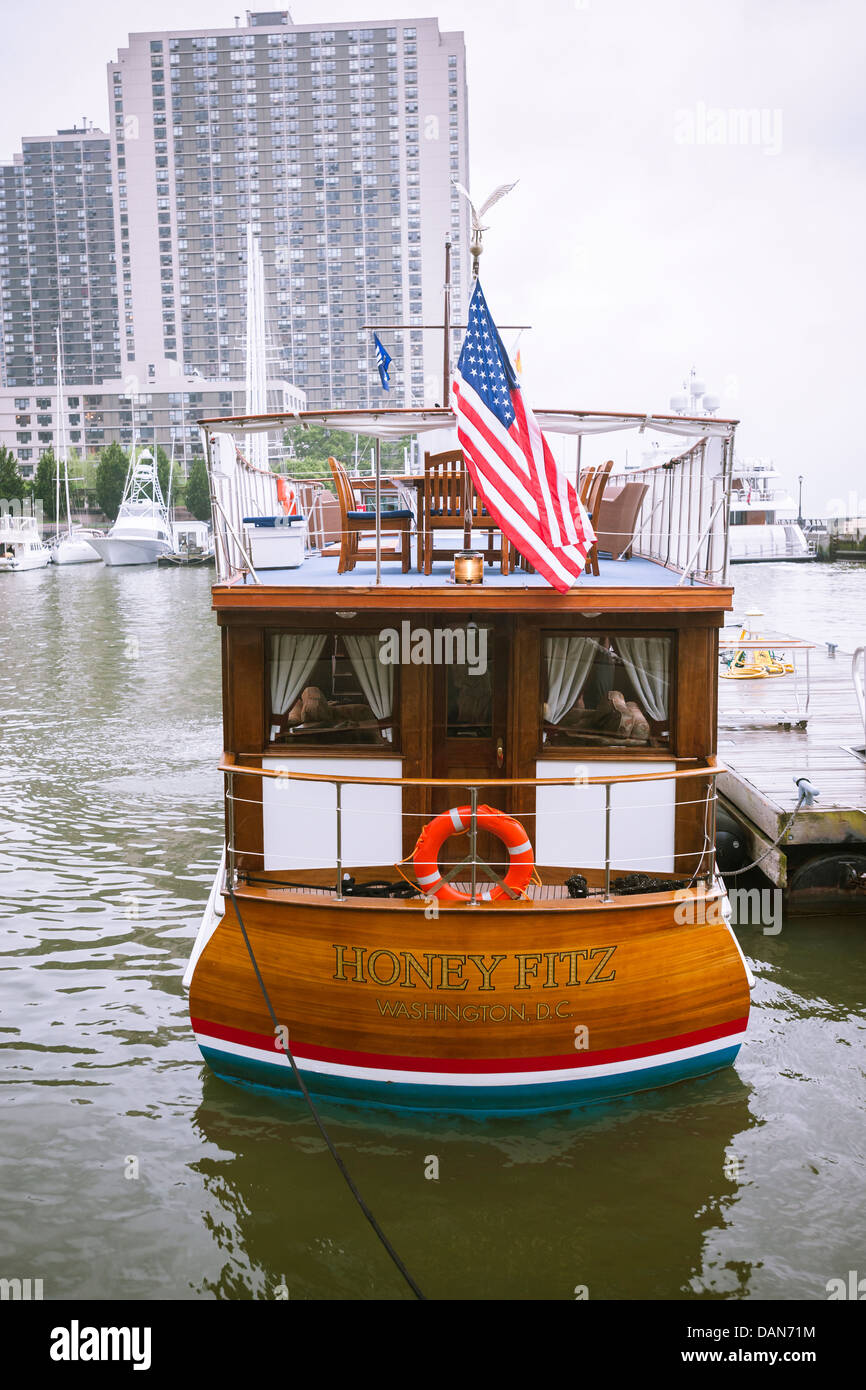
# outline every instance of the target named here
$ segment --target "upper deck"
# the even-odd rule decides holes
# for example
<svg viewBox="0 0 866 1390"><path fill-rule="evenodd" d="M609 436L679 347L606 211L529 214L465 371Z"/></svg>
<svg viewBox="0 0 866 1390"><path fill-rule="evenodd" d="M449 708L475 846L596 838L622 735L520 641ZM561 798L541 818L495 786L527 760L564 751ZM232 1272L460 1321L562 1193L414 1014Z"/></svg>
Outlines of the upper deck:
<svg viewBox="0 0 866 1390"><path fill-rule="evenodd" d="M297 568L260 571L255 580L248 570L213 586L213 607L219 611L298 609L318 610L334 608L335 601L344 601L359 609L485 611L525 613L559 611L594 612L653 611L670 613L731 609L733 588L692 579L683 582L682 574L653 560L637 557L624 561L600 558L598 576L585 573L567 595L557 594L540 574L519 571L503 576L497 566L486 567L482 585L456 585L450 577L451 567L449 561L434 561L430 576L414 567L405 575L391 558L384 560L378 584L375 560L360 560L351 572L339 574L337 556L311 555Z"/></svg>
<svg viewBox="0 0 866 1390"><path fill-rule="evenodd" d="M727 583L729 510L733 467L734 421L639 414L539 411L536 418L547 435L571 437L571 459L563 461L564 471L577 483L582 473L582 446L587 436L604 434L603 455L614 461L608 485L608 523L599 525L599 574L584 572L568 593L558 594L542 576L526 566L502 574L500 564L485 561L482 584L455 584L450 559L433 558L428 574L421 562L423 472L393 474L381 462L381 441L415 437L430 453L457 446L451 410L337 411L203 420L213 504L218 574L212 597L217 611L327 609L344 602L354 608L531 613L550 611L594 614L627 611L682 613L730 609L732 592ZM284 568L276 546L276 560L253 561L257 541L264 533L254 519L280 515L276 473L248 462L237 445L268 433L282 434L291 424L346 432L346 460L359 432L375 439L374 471L351 481L363 494L371 519L353 567L340 573L341 514L336 500L321 483L299 476L296 482L307 519L306 544ZM646 431L683 438L683 453L647 467L628 470L625 442ZM384 525L383 495L397 493L407 533L402 535ZM437 544L453 553L463 547L462 532L437 531ZM472 544L484 551L489 534L472 531ZM282 476L292 478L290 458ZM621 504L627 493L636 506Z"/></svg>

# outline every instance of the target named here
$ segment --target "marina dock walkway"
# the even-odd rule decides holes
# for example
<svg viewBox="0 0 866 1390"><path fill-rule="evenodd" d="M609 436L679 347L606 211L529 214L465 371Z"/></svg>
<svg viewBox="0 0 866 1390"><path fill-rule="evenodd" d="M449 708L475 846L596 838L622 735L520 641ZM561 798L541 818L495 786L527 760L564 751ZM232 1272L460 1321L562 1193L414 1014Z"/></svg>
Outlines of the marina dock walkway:
<svg viewBox="0 0 866 1390"><path fill-rule="evenodd" d="M866 855L866 763L851 750L864 747L864 729L852 675L852 655L837 650L834 656L825 645L806 650L802 647L793 654L796 673L752 679L719 679L718 756L728 769L717 781L722 803L742 826L749 844L749 860L760 854L780 835L800 796L795 779L805 777L821 795L813 805L801 808L779 849L771 851L760 867L778 887L789 887L789 873L798 864L823 853ZM776 634L762 638L762 645L791 660L783 637ZM730 629L720 636L720 646L729 639ZM808 691L806 679L807 656L809 672Z"/></svg>

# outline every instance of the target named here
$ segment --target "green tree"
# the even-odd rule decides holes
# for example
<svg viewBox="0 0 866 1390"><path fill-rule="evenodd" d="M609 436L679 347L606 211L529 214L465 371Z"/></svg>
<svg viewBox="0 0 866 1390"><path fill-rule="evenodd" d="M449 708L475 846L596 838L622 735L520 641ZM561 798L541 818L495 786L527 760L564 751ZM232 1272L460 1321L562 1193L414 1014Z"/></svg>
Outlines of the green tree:
<svg viewBox="0 0 866 1390"><path fill-rule="evenodd" d="M313 478L320 482L331 492L335 492L335 486L326 456L321 458L315 457L291 458L285 459L285 469L289 476L296 479Z"/></svg>
<svg viewBox="0 0 866 1390"><path fill-rule="evenodd" d="M97 505L96 477L98 465L98 456L91 455L83 458L70 452L69 464L70 472L70 484L75 487L76 495L76 501L80 501L82 506ZM81 481L73 483L76 478Z"/></svg>
<svg viewBox="0 0 866 1390"><path fill-rule="evenodd" d="M211 509L210 490L206 466L203 458L195 458L191 464L186 485L186 507L197 520L208 522L211 518Z"/></svg>
<svg viewBox="0 0 866 1390"><path fill-rule="evenodd" d="M348 466L354 459L355 437L342 431L326 429L322 426L312 425L306 428L295 425L288 428L284 433L284 443L288 446L291 457L300 461L313 459L326 461L328 456L332 455ZM372 441L362 435L358 440L359 458L364 452L369 459L369 447Z"/></svg>
<svg viewBox="0 0 866 1390"><path fill-rule="evenodd" d="M34 479L31 485L31 494L34 500L41 500L43 518L49 522L53 522L57 519L55 507L56 496L57 463L52 449L50 448L41 454Z"/></svg>
<svg viewBox="0 0 866 1390"><path fill-rule="evenodd" d="M355 473L356 439L354 434L313 425L307 427L292 425L284 431L283 441L288 453L283 462L283 470L293 477L316 477L333 491L327 459L330 455L341 461L351 474ZM410 435L396 440L382 441L380 455L382 476L402 472L404 465L404 449L409 447ZM372 436L358 435L357 440L358 473L362 476L372 476L374 469L370 451L376 446Z"/></svg>
<svg viewBox="0 0 866 1390"><path fill-rule="evenodd" d="M122 499L128 468L128 459L118 442L112 442L102 453L97 464L95 481L97 503L103 513L111 519L116 517Z"/></svg>
<svg viewBox="0 0 866 1390"><path fill-rule="evenodd" d="M23 500L27 489L25 482L19 471L17 461L13 453L4 446L0 450L0 502L8 503L13 500Z"/></svg>
<svg viewBox="0 0 866 1390"><path fill-rule="evenodd" d="M93 495L95 488L95 462L91 465L82 458L78 450L74 447L69 450L67 457L67 464L70 492L70 499L73 510L85 507L88 492ZM61 506L65 506L64 500Z"/></svg>

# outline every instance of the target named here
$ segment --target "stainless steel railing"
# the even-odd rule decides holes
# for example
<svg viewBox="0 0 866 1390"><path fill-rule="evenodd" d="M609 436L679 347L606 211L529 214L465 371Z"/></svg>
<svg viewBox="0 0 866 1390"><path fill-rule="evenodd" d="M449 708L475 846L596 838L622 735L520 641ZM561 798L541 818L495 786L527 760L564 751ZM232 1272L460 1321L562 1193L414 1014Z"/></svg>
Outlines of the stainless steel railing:
<svg viewBox="0 0 866 1390"><path fill-rule="evenodd" d="M729 519L732 476L732 446L730 441L715 437L703 438L674 459L610 475L609 488L637 482L646 484L647 488L634 530L632 553L675 570L682 575L681 583L691 579L723 584L727 580Z"/></svg>
<svg viewBox="0 0 866 1390"><path fill-rule="evenodd" d="M250 777L302 784L316 783L333 786L335 793L335 852L333 870L335 876L333 901L344 901L344 856L343 823L345 811L342 792L345 785L423 789L447 788L469 795L469 854L460 860L449 861L441 875L442 882L451 883L465 869L470 886L468 906L479 906L479 868L513 900L526 896L511 889L504 881L507 860L491 862L478 858L479 792L486 788L533 788L587 786L604 786L604 830L603 887L593 895L609 902L613 875L612 826L615 810L611 798L612 787L628 784L697 780L706 782L706 791L691 801L677 800L677 806L703 806L702 844L664 857L687 859L698 866L690 873L683 871L692 883L711 883L715 870L715 778L725 769L710 762L693 768L624 774L573 775L554 778L483 779L467 782L456 779L431 779L348 775L268 769L240 764L227 753L219 765L226 778L227 831L227 870L231 882L238 882L240 858L249 858L251 850L237 845L235 807L239 802L261 807L262 802L238 795L234 779ZM409 815L420 827L430 819L431 811L400 811L401 823ZM629 811L654 808L654 802L643 808L627 807ZM574 811L575 820L591 808ZM664 877L672 877L670 870L657 870ZM526 820L531 814L521 810L519 817Z"/></svg>

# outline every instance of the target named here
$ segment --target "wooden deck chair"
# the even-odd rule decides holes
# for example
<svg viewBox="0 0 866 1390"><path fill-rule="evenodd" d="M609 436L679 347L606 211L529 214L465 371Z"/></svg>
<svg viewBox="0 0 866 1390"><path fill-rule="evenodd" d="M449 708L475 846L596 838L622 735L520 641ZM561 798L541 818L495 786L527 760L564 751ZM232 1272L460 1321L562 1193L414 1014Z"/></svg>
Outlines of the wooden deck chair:
<svg viewBox="0 0 866 1390"><path fill-rule="evenodd" d="M585 510L589 513L589 495L598 470L598 465L590 465L580 471L579 480L579 498ZM517 551L512 544L511 551L512 566L533 574L534 568L530 562Z"/></svg>
<svg viewBox="0 0 866 1390"><path fill-rule="evenodd" d="M595 470L588 492L588 497L584 505L589 514L593 529L597 535L602 501L607 482L613 467L613 460L609 460ZM599 576L598 547L597 542L592 545L587 555L585 570L595 576Z"/></svg>
<svg viewBox="0 0 866 1390"><path fill-rule="evenodd" d="M501 530L499 524L492 516L478 495L470 477L466 478L467 500L464 525L464 548L469 548L471 544L471 531L476 530L486 531L488 539L486 560L488 564L494 564L494 535L498 532L500 536L500 570L503 575L508 575L512 567L511 557L512 549L507 537Z"/></svg>
<svg viewBox="0 0 866 1390"><path fill-rule="evenodd" d="M469 548L472 529L488 531L488 563L493 563L493 540L499 526L478 497L467 472L462 450L452 450L433 455L425 452L424 488L421 503L421 521L418 539L418 568L426 574L431 574L433 556L452 557L460 547L453 544L444 547L435 545L435 531L463 531L462 549ZM501 538L500 559L503 575L509 572L507 539Z"/></svg>
<svg viewBox="0 0 866 1390"><path fill-rule="evenodd" d="M581 470L579 484L579 497L584 508L588 508L588 500L590 491L597 469L597 465L591 465L586 468Z"/></svg>
<svg viewBox="0 0 866 1390"><path fill-rule="evenodd" d="M427 575L431 574L433 557L439 555L451 557L455 554L455 545L443 548L434 544L434 534L437 530L464 531L466 499L466 472L462 450L453 450L436 454L424 453L424 481L418 529L418 569Z"/></svg>
<svg viewBox="0 0 866 1390"><path fill-rule="evenodd" d="M376 523L375 513L358 510L350 477L342 464L330 456L328 462L334 480L341 513L341 543L338 573L350 572L360 558L367 559L375 556L375 548L362 549L360 545L361 536L375 535ZM410 568L410 538L413 516L410 508L381 512L381 533L399 533L401 537L399 552L382 551L382 560L399 558L402 562L402 572L407 573Z"/></svg>

